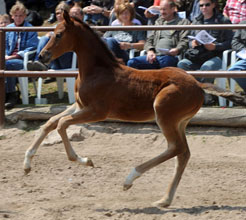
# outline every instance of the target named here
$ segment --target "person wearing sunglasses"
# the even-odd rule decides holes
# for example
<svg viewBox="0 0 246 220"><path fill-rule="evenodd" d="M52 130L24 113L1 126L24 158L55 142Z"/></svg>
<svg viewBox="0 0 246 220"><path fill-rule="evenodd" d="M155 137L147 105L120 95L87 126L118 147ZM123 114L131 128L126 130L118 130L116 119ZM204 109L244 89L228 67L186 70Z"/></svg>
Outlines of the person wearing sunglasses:
<svg viewBox="0 0 246 220"><path fill-rule="evenodd" d="M231 43L233 35L233 30L223 30L213 29L211 30L206 30L210 35L216 39L213 43L205 44L201 45L197 40L190 40L189 47L192 48L203 47L204 53L210 51L210 57L206 60L201 63L198 56L196 60L191 61L190 59L185 58L179 61L177 65L178 67L188 71L191 70L199 70L204 71L217 70L221 69L222 63L222 57L223 51L231 48ZM199 25L203 24L207 25L214 24L231 24L230 20L224 16L216 10L216 0L200 0L199 5L201 13L197 18L196 16L192 22L193 25ZM206 94L204 104L209 105L214 104L215 100L213 100L212 96ZM213 83L215 78L197 78L198 81L203 82ZM189 34L195 37L201 30L192 30Z"/></svg>

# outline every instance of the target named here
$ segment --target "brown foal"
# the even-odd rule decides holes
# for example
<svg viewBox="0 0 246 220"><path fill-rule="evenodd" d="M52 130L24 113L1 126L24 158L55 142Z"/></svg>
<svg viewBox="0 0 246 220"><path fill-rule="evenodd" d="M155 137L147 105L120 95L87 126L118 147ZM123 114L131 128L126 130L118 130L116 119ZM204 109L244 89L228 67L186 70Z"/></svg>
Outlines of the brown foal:
<svg viewBox="0 0 246 220"><path fill-rule="evenodd" d="M108 119L114 119L139 122L144 121L155 120L166 138L168 145L167 149L163 153L148 161L135 167L126 178L123 187L125 191L132 186L134 180L150 169L176 156L177 160L174 176L165 195L158 201L154 204L162 207L166 207L170 205L172 201L177 187L180 181L190 156L190 153L185 134L186 127L190 120L197 112L203 104L204 96L204 89L214 94L227 98L239 98L245 104L245 99L237 95L219 90L213 85L205 84L201 84L183 70L174 67L170 67L158 70L137 70L126 66L119 63L101 40L89 26L74 19L64 12L64 21L57 26L52 37L49 42L40 54L40 62L47 63L68 51L75 51L78 57L78 61L79 73L75 85L75 92L76 102L69 108L65 111L51 118L42 128L39 137L36 138L25 154L24 169L27 174L31 169L31 161L41 143L50 131L57 129L63 141L66 151L69 160L78 162L87 166L94 166L91 159L77 155L73 149L67 135L66 130L71 124L85 123L101 121Z"/></svg>

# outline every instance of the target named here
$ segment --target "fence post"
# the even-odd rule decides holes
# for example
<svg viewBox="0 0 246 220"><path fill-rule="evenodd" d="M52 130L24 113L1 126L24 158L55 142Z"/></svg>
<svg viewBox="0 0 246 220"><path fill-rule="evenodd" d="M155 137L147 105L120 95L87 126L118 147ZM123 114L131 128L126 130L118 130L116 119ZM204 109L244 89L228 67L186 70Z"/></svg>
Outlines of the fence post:
<svg viewBox="0 0 246 220"><path fill-rule="evenodd" d="M4 107L5 101L5 79L4 77L0 77L0 129L4 127L5 115L5 105ZM1 44L0 51L0 70L4 70L5 68L5 31L0 30L0 46Z"/></svg>

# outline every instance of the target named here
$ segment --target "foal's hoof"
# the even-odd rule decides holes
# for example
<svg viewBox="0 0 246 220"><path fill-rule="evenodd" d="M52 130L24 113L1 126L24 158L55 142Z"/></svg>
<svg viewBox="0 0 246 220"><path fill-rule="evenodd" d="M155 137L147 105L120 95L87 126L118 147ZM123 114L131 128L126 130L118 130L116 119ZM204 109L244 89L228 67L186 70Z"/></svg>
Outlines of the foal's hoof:
<svg viewBox="0 0 246 220"><path fill-rule="evenodd" d="M26 175L31 171L31 167L27 168L24 168L25 175Z"/></svg>
<svg viewBox="0 0 246 220"><path fill-rule="evenodd" d="M162 199L157 201L151 204L154 205L152 206L164 208L170 206L171 202L165 199L166 200Z"/></svg>
<svg viewBox="0 0 246 220"><path fill-rule="evenodd" d="M131 188L133 184L124 184L123 186L123 190L126 191Z"/></svg>
<svg viewBox="0 0 246 220"><path fill-rule="evenodd" d="M86 166L89 166L94 167L94 165L91 159L88 159L87 164L86 162Z"/></svg>

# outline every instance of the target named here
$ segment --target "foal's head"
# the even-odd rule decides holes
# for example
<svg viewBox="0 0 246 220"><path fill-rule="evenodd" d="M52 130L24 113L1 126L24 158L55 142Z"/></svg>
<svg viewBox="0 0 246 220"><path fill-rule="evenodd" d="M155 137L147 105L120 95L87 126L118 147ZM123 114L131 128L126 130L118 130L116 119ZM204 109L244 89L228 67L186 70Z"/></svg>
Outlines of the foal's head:
<svg viewBox="0 0 246 220"><path fill-rule="evenodd" d="M75 34L74 31L75 27L76 27L74 19L69 17L69 15L65 10L63 13L64 19L65 20L58 24L54 31L54 33L51 37L49 41L39 54L39 60L43 63L47 64L51 61L55 59L65 53L65 52L74 51Z"/></svg>
<svg viewBox="0 0 246 220"><path fill-rule="evenodd" d="M39 58L42 63L49 64L53 60L57 58L66 52L73 51L82 56L84 56L83 60L89 59L92 60L93 58L97 60L98 63L113 64L113 66L118 65L117 61L113 55L106 46L98 35L86 24L82 22L75 18L71 18L65 10L63 13L64 21L58 24L54 31L54 33L47 44L40 53Z"/></svg>

